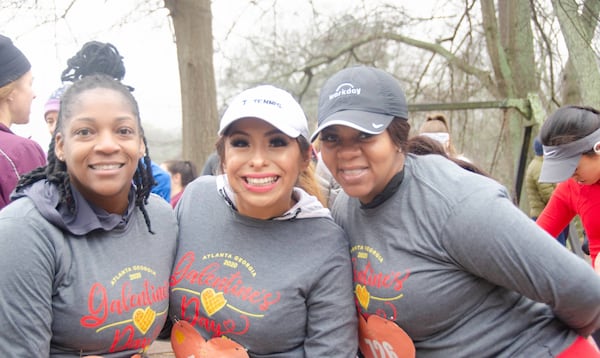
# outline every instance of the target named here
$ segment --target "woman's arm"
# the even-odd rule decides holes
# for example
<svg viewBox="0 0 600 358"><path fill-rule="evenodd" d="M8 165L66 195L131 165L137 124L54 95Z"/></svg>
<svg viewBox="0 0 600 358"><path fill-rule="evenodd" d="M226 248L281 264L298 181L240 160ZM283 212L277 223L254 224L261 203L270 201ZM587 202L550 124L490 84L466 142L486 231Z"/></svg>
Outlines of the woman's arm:
<svg viewBox="0 0 600 358"><path fill-rule="evenodd" d="M52 303L55 260L55 252L50 240L40 230L39 226L26 217L9 217L5 214L0 220L0 288L0 303L0 320L1 324L0 343L0 357L48 357L49 353L52 334Z"/></svg>
<svg viewBox="0 0 600 358"><path fill-rule="evenodd" d="M316 273L318 280L307 298L308 319L307 326L307 337L305 341L305 357L356 357L358 349L358 330L357 312L355 307L352 286L352 272L348 246L340 246L325 262Z"/></svg>
<svg viewBox="0 0 600 358"><path fill-rule="evenodd" d="M556 238L577 214L571 207L568 202L568 188L567 183L562 183L557 186L544 209L536 221L536 223L552 236Z"/></svg>

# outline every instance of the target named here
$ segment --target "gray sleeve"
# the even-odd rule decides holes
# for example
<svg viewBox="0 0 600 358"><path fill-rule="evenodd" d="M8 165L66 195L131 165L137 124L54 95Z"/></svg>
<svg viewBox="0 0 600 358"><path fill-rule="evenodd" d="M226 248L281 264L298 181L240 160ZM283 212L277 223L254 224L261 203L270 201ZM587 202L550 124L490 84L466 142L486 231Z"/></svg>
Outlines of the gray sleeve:
<svg viewBox="0 0 600 358"><path fill-rule="evenodd" d="M46 234L41 231L40 225L36 225L29 218L5 217L0 219L0 297L0 320L1 324L0 335L0 357L48 357L52 332L52 303L55 256L54 248Z"/></svg>
<svg viewBox="0 0 600 358"><path fill-rule="evenodd" d="M581 335L586 336L600 327L600 275L596 274L588 263L565 248L531 220L504 195L479 192L464 200L449 219L442 234L443 242L453 260L465 270L488 281L519 293L535 301L549 305L558 318Z"/></svg>
<svg viewBox="0 0 600 358"><path fill-rule="evenodd" d="M352 287L352 270L348 246L343 246L334 251L324 265L315 273L319 278L307 298L308 317L307 328L307 335L304 346L306 357L356 357L358 349L358 329L357 313L354 302Z"/></svg>

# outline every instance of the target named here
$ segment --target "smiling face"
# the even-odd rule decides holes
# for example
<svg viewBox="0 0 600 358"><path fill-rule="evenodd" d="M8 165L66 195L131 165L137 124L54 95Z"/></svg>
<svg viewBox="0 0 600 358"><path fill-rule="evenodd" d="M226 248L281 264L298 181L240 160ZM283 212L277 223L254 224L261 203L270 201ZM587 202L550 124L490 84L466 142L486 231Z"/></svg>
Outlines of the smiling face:
<svg viewBox="0 0 600 358"><path fill-rule="evenodd" d="M254 118L244 118L236 121L229 127L226 133L224 149L223 167L232 188L236 195L236 205L239 212L247 216L260 219L267 219L281 215L293 206L292 192L300 174L309 164L309 158L308 153L301 153L297 140L284 134L273 126L262 120Z"/></svg>
<svg viewBox="0 0 600 358"><path fill-rule="evenodd" d="M594 184L600 181L600 154L596 153L582 155L577 167L573 175L574 180L576 180L579 184L588 185ZM599 149L600 151L600 144L598 144Z"/></svg>
<svg viewBox="0 0 600 358"><path fill-rule="evenodd" d="M60 131L56 133L55 155L61 160L65 162L71 182L87 200L109 212L121 214L126 210L133 176L137 168L139 160L143 155L145 150L138 118L134 114L131 105L122 94L115 90L103 88L87 89L80 93L70 112L69 118L64 118Z"/></svg>
<svg viewBox="0 0 600 358"><path fill-rule="evenodd" d="M358 198L362 203L370 203L376 195L382 192L394 175L400 171L404 163L404 155L393 142L387 130L380 134L374 135L364 133L350 127L337 125L324 128L320 135L322 159L336 180L349 196Z"/></svg>

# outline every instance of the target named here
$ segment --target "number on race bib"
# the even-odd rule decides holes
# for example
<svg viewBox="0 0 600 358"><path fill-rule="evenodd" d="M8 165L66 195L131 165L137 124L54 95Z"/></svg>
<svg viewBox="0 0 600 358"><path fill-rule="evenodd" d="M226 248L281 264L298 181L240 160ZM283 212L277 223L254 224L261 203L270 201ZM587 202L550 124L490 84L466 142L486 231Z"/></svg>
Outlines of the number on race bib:
<svg viewBox="0 0 600 358"><path fill-rule="evenodd" d="M365 338L364 341L369 347L373 357L376 358L398 358L398 355L394 352L393 348L389 343L384 341L382 342Z"/></svg>

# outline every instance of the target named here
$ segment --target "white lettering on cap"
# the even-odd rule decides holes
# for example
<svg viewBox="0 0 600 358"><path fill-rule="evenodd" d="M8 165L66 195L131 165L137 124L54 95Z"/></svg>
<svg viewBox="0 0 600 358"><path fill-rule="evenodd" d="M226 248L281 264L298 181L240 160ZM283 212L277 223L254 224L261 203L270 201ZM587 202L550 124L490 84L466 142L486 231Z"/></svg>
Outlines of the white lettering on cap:
<svg viewBox="0 0 600 358"><path fill-rule="evenodd" d="M329 100L330 100L346 95L360 95L361 91L361 88L356 88L350 83L342 83L336 88L335 92L329 95Z"/></svg>

